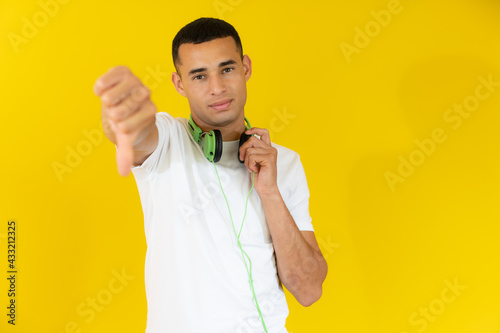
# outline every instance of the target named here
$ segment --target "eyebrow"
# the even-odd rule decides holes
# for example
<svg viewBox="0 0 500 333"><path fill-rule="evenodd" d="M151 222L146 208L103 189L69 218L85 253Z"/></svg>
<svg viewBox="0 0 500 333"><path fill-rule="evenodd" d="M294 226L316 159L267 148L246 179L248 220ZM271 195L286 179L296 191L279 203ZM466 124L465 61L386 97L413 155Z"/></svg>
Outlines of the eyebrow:
<svg viewBox="0 0 500 333"><path fill-rule="evenodd" d="M188 75L190 75L198 73L207 71L207 68L205 67L203 68L199 68L193 69L190 71L189 71ZM232 59L225 61L220 63L218 67L222 67L233 64L236 64L236 61Z"/></svg>

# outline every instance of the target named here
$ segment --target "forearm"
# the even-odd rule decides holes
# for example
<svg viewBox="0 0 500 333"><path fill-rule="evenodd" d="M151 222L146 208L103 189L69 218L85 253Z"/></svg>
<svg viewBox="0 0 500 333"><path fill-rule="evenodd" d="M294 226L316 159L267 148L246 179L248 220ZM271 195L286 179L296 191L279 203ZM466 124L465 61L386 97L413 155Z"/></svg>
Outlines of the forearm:
<svg viewBox="0 0 500 333"><path fill-rule="evenodd" d="M320 252L310 246L298 228L283 200L279 192L278 190L274 194L260 197L262 202L267 222L273 241L276 257L278 274L283 284L295 297L302 305L306 306L310 305L320 298L322 291L322 284L326 277L327 271L327 267L326 262Z"/></svg>
<svg viewBox="0 0 500 333"><path fill-rule="evenodd" d="M158 144L159 135L158 134L158 130L154 122L151 127L145 129L141 136L139 136L133 146L134 152L134 165L141 165L152 153L156 148Z"/></svg>

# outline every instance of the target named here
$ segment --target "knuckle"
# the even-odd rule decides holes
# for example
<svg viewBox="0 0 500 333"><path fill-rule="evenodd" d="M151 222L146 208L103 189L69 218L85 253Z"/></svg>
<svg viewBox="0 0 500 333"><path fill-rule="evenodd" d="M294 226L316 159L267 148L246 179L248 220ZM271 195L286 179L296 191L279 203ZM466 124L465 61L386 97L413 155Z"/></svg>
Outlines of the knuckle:
<svg viewBox="0 0 500 333"><path fill-rule="evenodd" d="M107 92L109 93L105 93L101 98L101 101L105 104L110 105L114 105L122 99L123 99L123 95L119 96L115 93L111 92Z"/></svg>
<svg viewBox="0 0 500 333"><path fill-rule="evenodd" d="M123 109L127 112L130 112L136 109L138 105L135 101L129 98L125 100L121 105L123 105Z"/></svg>
<svg viewBox="0 0 500 333"><path fill-rule="evenodd" d="M114 96L108 92L101 97L101 102L104 104L108 105L112 105L114 100Z"/></svg>
<svg viewBox="0 0 500 333"><path fill-rule="evenodd" d="M103 128L104 131L107 132L114 132L113 127L113 125L111 121L109 119L108 121L104 121L102 122Z"/></svg>
<svg viewBox="0 0 500 333"><path fill-rule="evenodd" d="M110 68L107 72L100 76L96 81L94 85L94 91L99 94L102 93L102 89L108 85L109 81L113 81L115 77L120 76L122 77L122 81L129 73L131 73L127 66L115 66Z"/></svg>
<svg viewBox="0 0 500 333"><path fill-rule="evenodd" d="M102 77L99 77L95 82L93 88L94 93L98 95L102 94L101 93L102 87L104 84Z"/></svg>
<svg viewBox="0 0 500 333"><path fill-rule="evenodd" d="M128 95L127 92L123 92L118 95L117 94L112 102L114 104L119 104L125 101Z"/></svg>
<svg viewBox="0 0 500 333"><path fill-rule="evenodd" d="M132 131L132 126L127 122L121 122L116 124L116 127L119 132L126 134L130 134Z"/></svg>
<svg viewBox="0 0 500 333"><path fill-rule="evenodd" d="M110 113L113 120L117 121L122 119L124 116L125 111L122 106L121 104L120 106L119 106L115 108L111 109Z"/></svg>
<svg viewBox="0 0 500 333"><path fill-rule="evenodd" d="M134 101L141 101L145 100L149 98L151 94L151 91L145 86L141 84L137 85L132 88L131 95Z"/></svg>
<svg viewBox="0 0 500 333"><path fill-rule="evenodd" d="M110 72L117 74L126 74L130 73L130 69L127 66L123 65L117 65L119 66L115 66L110 69Z"/></svg>

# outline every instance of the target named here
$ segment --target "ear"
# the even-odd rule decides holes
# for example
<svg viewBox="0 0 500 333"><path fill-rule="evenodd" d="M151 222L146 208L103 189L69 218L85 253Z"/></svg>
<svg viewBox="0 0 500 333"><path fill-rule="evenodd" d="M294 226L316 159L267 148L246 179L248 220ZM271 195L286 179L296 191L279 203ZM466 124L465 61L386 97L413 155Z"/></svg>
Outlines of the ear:
<svg viewBox="0 0 500 333"><path fill-rule="evenodd" d="M177 72L173 72L171 77L172 83L173 81L174 86L178 93L185 97L186 97L186 94L184 90L182 82L182 78L180 76Z"/></svg>
<svg viewBox="0 0 500 333"><path fill-rule="evenodd" d="M251 60L248 55L244 55L243 60L242 60L244 68L244 72L246 80L247 81L250 79L252 72Z"/></svg>

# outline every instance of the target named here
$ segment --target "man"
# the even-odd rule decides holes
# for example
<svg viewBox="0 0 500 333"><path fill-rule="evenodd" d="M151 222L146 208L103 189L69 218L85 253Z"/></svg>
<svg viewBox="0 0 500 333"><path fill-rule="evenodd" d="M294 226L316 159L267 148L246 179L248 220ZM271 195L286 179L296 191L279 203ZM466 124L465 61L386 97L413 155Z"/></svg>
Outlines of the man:
<svg viewBox="0 0 500 333"><path fill-rule="evenodd" d="M316 241L308 210L309 192L305 175L298 154L270 141L268 130L255 127L245 130L246 83L252 74L251 59L243 53L240 39L235 29L224 21L212 18L200 18L183 27L173 40L172 53L176 70L171 77L176 90L188 99L192 120L175 118L164 112L157 113L147 88L125 67L114 67L96 81L93 91L101 98L103 127L106 135L117 147L117 161L120 174L127 175L131 168L137 183L144 213L147 248L145 268L146 293L148 302L147 332L255 332L284 333L288 309L282 286L286 287L303 306L310 306L322 296L322 285L327 273L327 265ZM207 160L202 144L216 128L222 136L222 154L217 163ZM239 148L239 139L243 132L252 136ZM200 127L201 140L192 132L195 127Z"/></svg>

